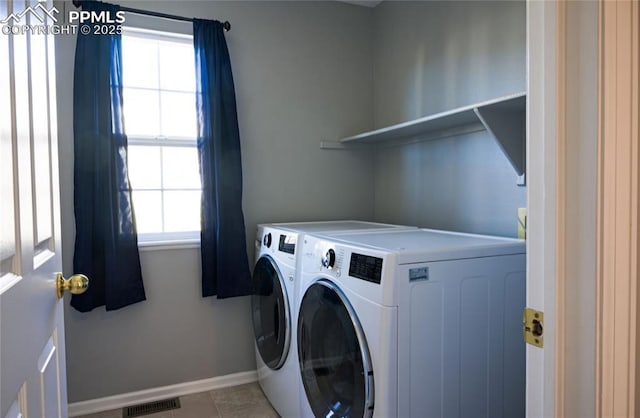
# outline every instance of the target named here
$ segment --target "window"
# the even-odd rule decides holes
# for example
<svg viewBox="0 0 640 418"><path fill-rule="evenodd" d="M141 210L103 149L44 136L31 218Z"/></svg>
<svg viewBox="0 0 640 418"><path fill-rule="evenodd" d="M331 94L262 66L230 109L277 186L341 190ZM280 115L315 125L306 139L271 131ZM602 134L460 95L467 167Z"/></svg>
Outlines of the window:
<svg viewBox="0 0 640 418"><path fill-rule="evenodd" d="M195 90L195 68L193 44L190 36L126 29L122 35L123 63L123 96L125 127L128 138L128 159L129 175L133 192L133 202L140 241L156 241L194 238L199 237L201 185L196 140L197 132Z"/></svg>

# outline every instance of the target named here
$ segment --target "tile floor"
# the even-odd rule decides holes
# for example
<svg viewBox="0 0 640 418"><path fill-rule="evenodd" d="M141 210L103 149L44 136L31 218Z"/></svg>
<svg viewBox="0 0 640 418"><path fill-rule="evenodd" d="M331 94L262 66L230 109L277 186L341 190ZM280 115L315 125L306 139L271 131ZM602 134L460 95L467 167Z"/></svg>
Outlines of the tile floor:
<svg viewBox="0 0 640 418"><path fill-rule="evenodd" d="M231 387L180 397L181 408L169 411L142 416L141 418L280 418L268 401L257 383L251 383L243 385ZM83 416L79 418L122 418L122 409L121 409Z"/></svg>

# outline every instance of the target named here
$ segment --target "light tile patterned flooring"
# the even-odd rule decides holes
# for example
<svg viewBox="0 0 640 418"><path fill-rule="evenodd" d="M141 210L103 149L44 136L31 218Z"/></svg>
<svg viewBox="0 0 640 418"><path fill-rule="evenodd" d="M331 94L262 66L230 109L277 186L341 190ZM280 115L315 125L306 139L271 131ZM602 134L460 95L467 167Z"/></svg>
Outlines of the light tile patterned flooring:
<svg viewBox="0 0 640 418"><path fill-rule="evenodd" d="M278 418L279 416L268 402L257 382L243 385L231 387L180 397L181 408L164 412L141 416L140 418ZM122 409L121 409L83 416L79 418L122 418Z"/></svg>

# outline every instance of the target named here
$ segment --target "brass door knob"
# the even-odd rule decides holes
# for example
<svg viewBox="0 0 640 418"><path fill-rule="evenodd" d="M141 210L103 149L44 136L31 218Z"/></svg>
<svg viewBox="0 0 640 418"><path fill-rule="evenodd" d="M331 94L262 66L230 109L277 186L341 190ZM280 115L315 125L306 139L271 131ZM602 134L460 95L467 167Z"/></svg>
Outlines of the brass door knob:
<svg viewBox="0 0 640 418"><path fill-rule="evenodd" d="M89 285L89 279L84 275L80 274L76 274L67 279L64 278L62 273L57 273L56 278L56 290L58 299L63 297L64 291L68 291L73 294L80 294L84 293L87 289Z"/></svg>

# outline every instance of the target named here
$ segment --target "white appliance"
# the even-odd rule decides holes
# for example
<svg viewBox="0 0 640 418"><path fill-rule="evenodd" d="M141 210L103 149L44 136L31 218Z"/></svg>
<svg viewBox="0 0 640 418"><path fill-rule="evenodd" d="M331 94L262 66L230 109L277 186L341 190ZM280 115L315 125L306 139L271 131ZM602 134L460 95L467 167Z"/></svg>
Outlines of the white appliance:
<svg viewBox="0 0 640 418"><path fill-rule="evenodd" d="M276 223L270 224L271 226L306 234L321 234L326 235L365 232L374 232L392 230L396 231L410 229L414 230L418 227L392 224L353 220L339 220L337 221L296 222L286 223Z"/></svg>
<svg viewBox="0 0 640 418"><path fill-rule="evenodd" d="M255 250L256 260L252 277L254 289L251 303L253 327L255 339L257 371L260 384L264 393L280 416L284 418L300 417L299 402L299 375L295 345L294 320L294 311L293 302L295 298L296 252L297 234L265 225L259 225L257 229Z"/></svg>
<svg viewBox="0 0 640 418"><path fill-rule="evenodd" d="M266 396L282 418L300 418L300 376L296 346L297 300L297 279L298 246L307 232L320 232L326 234L360 231L375 231L410 228L402 226L349 220L343 221L307 222L257 225L255 251L255 263L253 275L254 294L252 298L252 317L256 347L256 359L259 382Z"/></svg>
<svg viewBox="0 0 640 418"><path fill-rule="evenodd" d="M384 232L306 236L301 262L299 312L297 338L302 379L301 398L301 416L376 417L517 417L525 414L525 348L522 336L521 319L525 301L525 243L519 240L430 230L405 230Z"/></svg>

